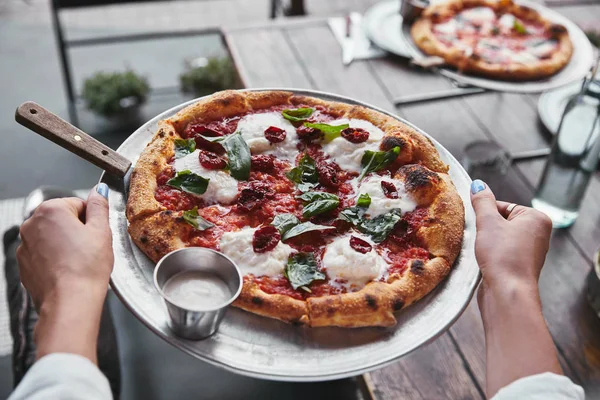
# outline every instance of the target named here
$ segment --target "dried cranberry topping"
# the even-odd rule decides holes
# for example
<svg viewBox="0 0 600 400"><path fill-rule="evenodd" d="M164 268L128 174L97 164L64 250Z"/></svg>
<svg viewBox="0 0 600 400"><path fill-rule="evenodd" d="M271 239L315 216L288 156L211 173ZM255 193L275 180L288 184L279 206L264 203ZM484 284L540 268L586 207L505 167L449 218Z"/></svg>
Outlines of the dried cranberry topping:
<svg viewBox="0 0 600 400"><path fill-rule="evenodd" d="M303 140L311 140L318 139L322 137L322 132L316 129L308 127L302 125L296 129L296 132L299 138Z"/></svg>
<svg viewBox="0 0 600 400"><path fill-rule="evenodd" d="M275 227L271 226L265 226L258 229L254 232L252 244L255 253L262 253L273 250L277 245L280 241L281 237L278 231Z"/></svg>
<svg viewBox="0 0 600 400"><path fill-rule="evenodd" d="M225 153L225 149L224 148L221 144L216 142L212 142L206 139L201 136L196 136L194 139L196 143L196 147L199 149L203 149L220 155Z"/></svg>
<svg viewBox="0 0 600 400"><path fill-rule="evenodd" d="M360 253L365 254L371 251L372 250L372 246L366 241L357 237L352 235L350 238L350 246L355 250Z"/></svg>
<svg viewBox="0 0 600 400"><path fill-rule="evenodd" d="M200 165L207 169L213 170L217 170L224 169L227 165L226 160L220 156L214 153L209 152L205 150L200 150L199 155L199 161Z"/></svg>
<svg viewBox="0 0 600 400"><path fill-rule="evenodd" d="M272 195L272 191L268 184L258 181L254 181L250 183L249 187L243 189L240 193L237 204L239 208L243 210L248 212L254 209L266 199Z"/></svg>
<svg viewBox="0 0 600 400"><path fill-rule="evenodd" d="M337 188L340 184L337 174L337 170L332 164L328 163L317 163L317 169L319 176L319 183L324 186L332 188Z"/></svg>
<svg viewBox="0 0 600 400"><path fill-rule="evenodd" d="M361 143L367 141L369 137L369 132L361 128L350 128L350 127L341 131L341 136L345 139L352 143Z"/></svg>
<svg viewBox="0 0 600 400"><path fill-rule="evenodd" d="M215 137L224 136L219 132L209 128L202 124L188 124L184 131L183 135L187 138L195 137L199 135L210 137Z"/></svg>
<svg viewBox="0 0 600 400"><path fill-rule="evenodd" d="M286 131L280 128L273 126L269 126L264 132L265 138L271 143L279 143L284 141L286 137Z"/></svg>
<svg viewBox="0 0 600 400"><path fill-rule="evenodd" d="M396 199L398 198L398 194L396 186L391 182L387 181L381 181L381 185L382 189L383 192L386 197L392 199Z"/></svg>
<svg viewBox="0 0 600 400"><path fill-rule="evenodd" d="M273 155L253 155L251 158L251 169L264 172L270 170L274 167L274 163L275 159Z"/></svg>

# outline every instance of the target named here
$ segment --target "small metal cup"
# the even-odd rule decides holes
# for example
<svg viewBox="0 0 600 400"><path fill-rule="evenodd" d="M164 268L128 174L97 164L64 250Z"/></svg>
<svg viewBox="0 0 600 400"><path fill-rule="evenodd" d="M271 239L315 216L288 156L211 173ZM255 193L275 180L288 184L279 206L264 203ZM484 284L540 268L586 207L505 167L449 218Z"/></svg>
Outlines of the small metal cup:
<svg viewBox="0 0 600 400"><path fill-rule="evenodd" d="M169 326L176 335L186 339L195 340L203 339L215 333L228 307L240 294L243 281L240 271L233 261L221 253L210 249L194 247L174 251L164 256L157 264L154 271L154 285L164 299L169 315ZM200 307L196 309L190 309L177 304L174 300L169 298L163 291L164 286L169 279L177 274L186 271L200 271L213 274L218 277L229 287L231 296L228 300L216 307L204 309Z"/></svg>
<svg viewBox="0 0 600 400"><path fill-rule="evenodd" d="M429 6L429 0L401 0L400 9L400 14L402 17L403 23L411 23L421 15L425 8Z"/></svg>

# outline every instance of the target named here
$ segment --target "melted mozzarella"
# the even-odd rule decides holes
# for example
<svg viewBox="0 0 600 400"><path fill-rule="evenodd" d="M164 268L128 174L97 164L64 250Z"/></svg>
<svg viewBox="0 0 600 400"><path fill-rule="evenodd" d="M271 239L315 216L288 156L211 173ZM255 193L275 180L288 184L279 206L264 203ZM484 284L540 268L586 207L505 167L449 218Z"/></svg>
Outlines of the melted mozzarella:
<svg viewBox="0 0 600 400"><path fill-rule="evenodd" d="M367 212L372 218L386 213L394 209L401 209L402 214L413 211L417 205L410 197L406 191L403 182L388 177L384 177L377 175L372 175L361 183L358 192L357 198L362 194L367 194L371 197L371 202ZM393 183L397 190L398 194L398 199L393 199L387 198L384 194L381 184L383 181Z"/></svg>
<svg viewBox="0 0 600 400"><path fill-rule="evenodd" d="M209 204L219 203L224 204L229 204L233 202L237 196L238 192L238 182L226 172L221 170L210 170L205 168L200 165L198 156L199 150L180 158L176 159L174 163L175 170L178 172L186 170L210 180L206 192L201 195L194 195L201 198Z"/></svg>
<svg viewBox="0 0 600 400"><path fill-rule="evenodd" d="M293 164L298 153L297 146L297 137L295 127L278 112L268 112L270 113L251 114L244 117L239 121L237 128L248 145L253 154L271 154L280 159L286 160ZM284 141L272 144L265 138L264 131L271 126L277 127L286 131L286 137Z"/></svg>
<svg viewBox="0 0 600 400"><path fill-rule="evenodd" d="M364 254L353 249L350 245L350 237L355 236L372 243L372 242L365 237L355 232L350 235L346 235L338 238L328 245L322 260L322 264L331 280L332 285L336 279L346 282L340 284L348 289L359 290L370 281L378 279L386 274L387 268L387 264L383 258L374 249Z"/></svg>
<svg viewBox="0 0 600 400"><path fill-rule="evenodd" d="M434 27L435 31L436 31L440 33L452 35L456 33L458 29L459 25L457 20L455 19L450 19L450 20L444 23L435 25Z"/></svg>
<svg viewBox="0 0 600 400"><path fill-rule="evenodd" d="M241 230L232 232L226 232L222 237L220 241L220 250L235 262L243 275L251 274L256 277L263 276L275 277L283 273L289 257L294 250L289 246L281 242L271 251L263 253L255 253L253 249L252 243L254 232L259 228L245 228Z"/></svg>
<svg viewBox="0 0 600 400"><path fill-rule="evenodd" d="M515 20L515 16L511 14L505 14L500 17L500 18L498 22L500 25L506 28L512 29L514 25Z"/></svg>
<svg viewBox="0 0 600 400"><path fill-rule="evenodd" d="M556 47L556 41L547 40L537 45L527 47L529 48L527 50L536 56L541 58L542 57L548 56L551 52L553 52Z"/></svg>
<svg viewBox="0 0 600 400"><path fill-rule="evenodd" d="M360 143L352 143L342 137L336 138L330 142L323 144L322 149L325 154L329 155L330 158L338 164L341 169L353 172L360 172L361 168L361 160L366 150L379 151L379 144L384 135L383 131L368 121L356 119L339 119L334 121L328 122L328 124L333 125L349 124L350 128L361 128L369 132L369 137L367 141Z"/></svg>
<svg viewBox="0 0 600 400"><path fill-rule="evenodd" d="M522 51L516 52L509 49L502 49L501 54L507 57L510 61L523 64L526 64L538 61L538 58L534 55L526 51Z"/></svg>
<svg viewBox="0 0 600 400"><path fill-rule="evenodd" d="M473 23L481 23L487 21L494 21L496 18L495 12L491 8L487 7L473 7L475 8L468 9L459 14L461 18Z"/></svg>

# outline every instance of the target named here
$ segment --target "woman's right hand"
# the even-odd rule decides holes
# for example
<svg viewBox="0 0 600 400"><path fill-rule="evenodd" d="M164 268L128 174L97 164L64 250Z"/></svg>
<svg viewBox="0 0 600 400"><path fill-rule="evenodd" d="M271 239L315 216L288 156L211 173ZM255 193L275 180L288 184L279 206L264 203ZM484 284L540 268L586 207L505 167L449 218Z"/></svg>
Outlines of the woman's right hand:
<svg viewBox="0 0 600 400"><path fill-rule="evenodd" d="M509 213L507 209L510 203L496 201L494 194L481 180L475 180L472 186L471 200L476 214L477 236L475 246L475 254L483 276L483 290L498 289L508 286L532 285L536 287L549 247L549 243L552 230L551 220L544 214L531 208L518 205Z"/></svg>

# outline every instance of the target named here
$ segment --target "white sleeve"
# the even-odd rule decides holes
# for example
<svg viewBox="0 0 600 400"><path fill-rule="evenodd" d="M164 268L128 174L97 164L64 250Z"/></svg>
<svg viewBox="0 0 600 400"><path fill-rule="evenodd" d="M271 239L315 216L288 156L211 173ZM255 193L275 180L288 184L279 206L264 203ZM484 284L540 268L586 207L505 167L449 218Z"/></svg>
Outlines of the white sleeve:
<svg viewBox="0 0 600 400"><path fill-rule="evenodd" d="M575 384L567 377L548 372L540 374L534 375L516 380L500 390L491 400L505 400L512 399L535 400L585 400L585 394L583 388Z"/></svg>
<svg viewBox="0 0 600 400"><path fill-rule="evenodd" d="M79 355L63 353L54 353L45 356L38 360L28 371L20 383L11 395L8 400L19 400L24 399L31 400L50 399L73 400L85 399L94 400L112 400L112 394L108 380L90 360Z"/></svg>

